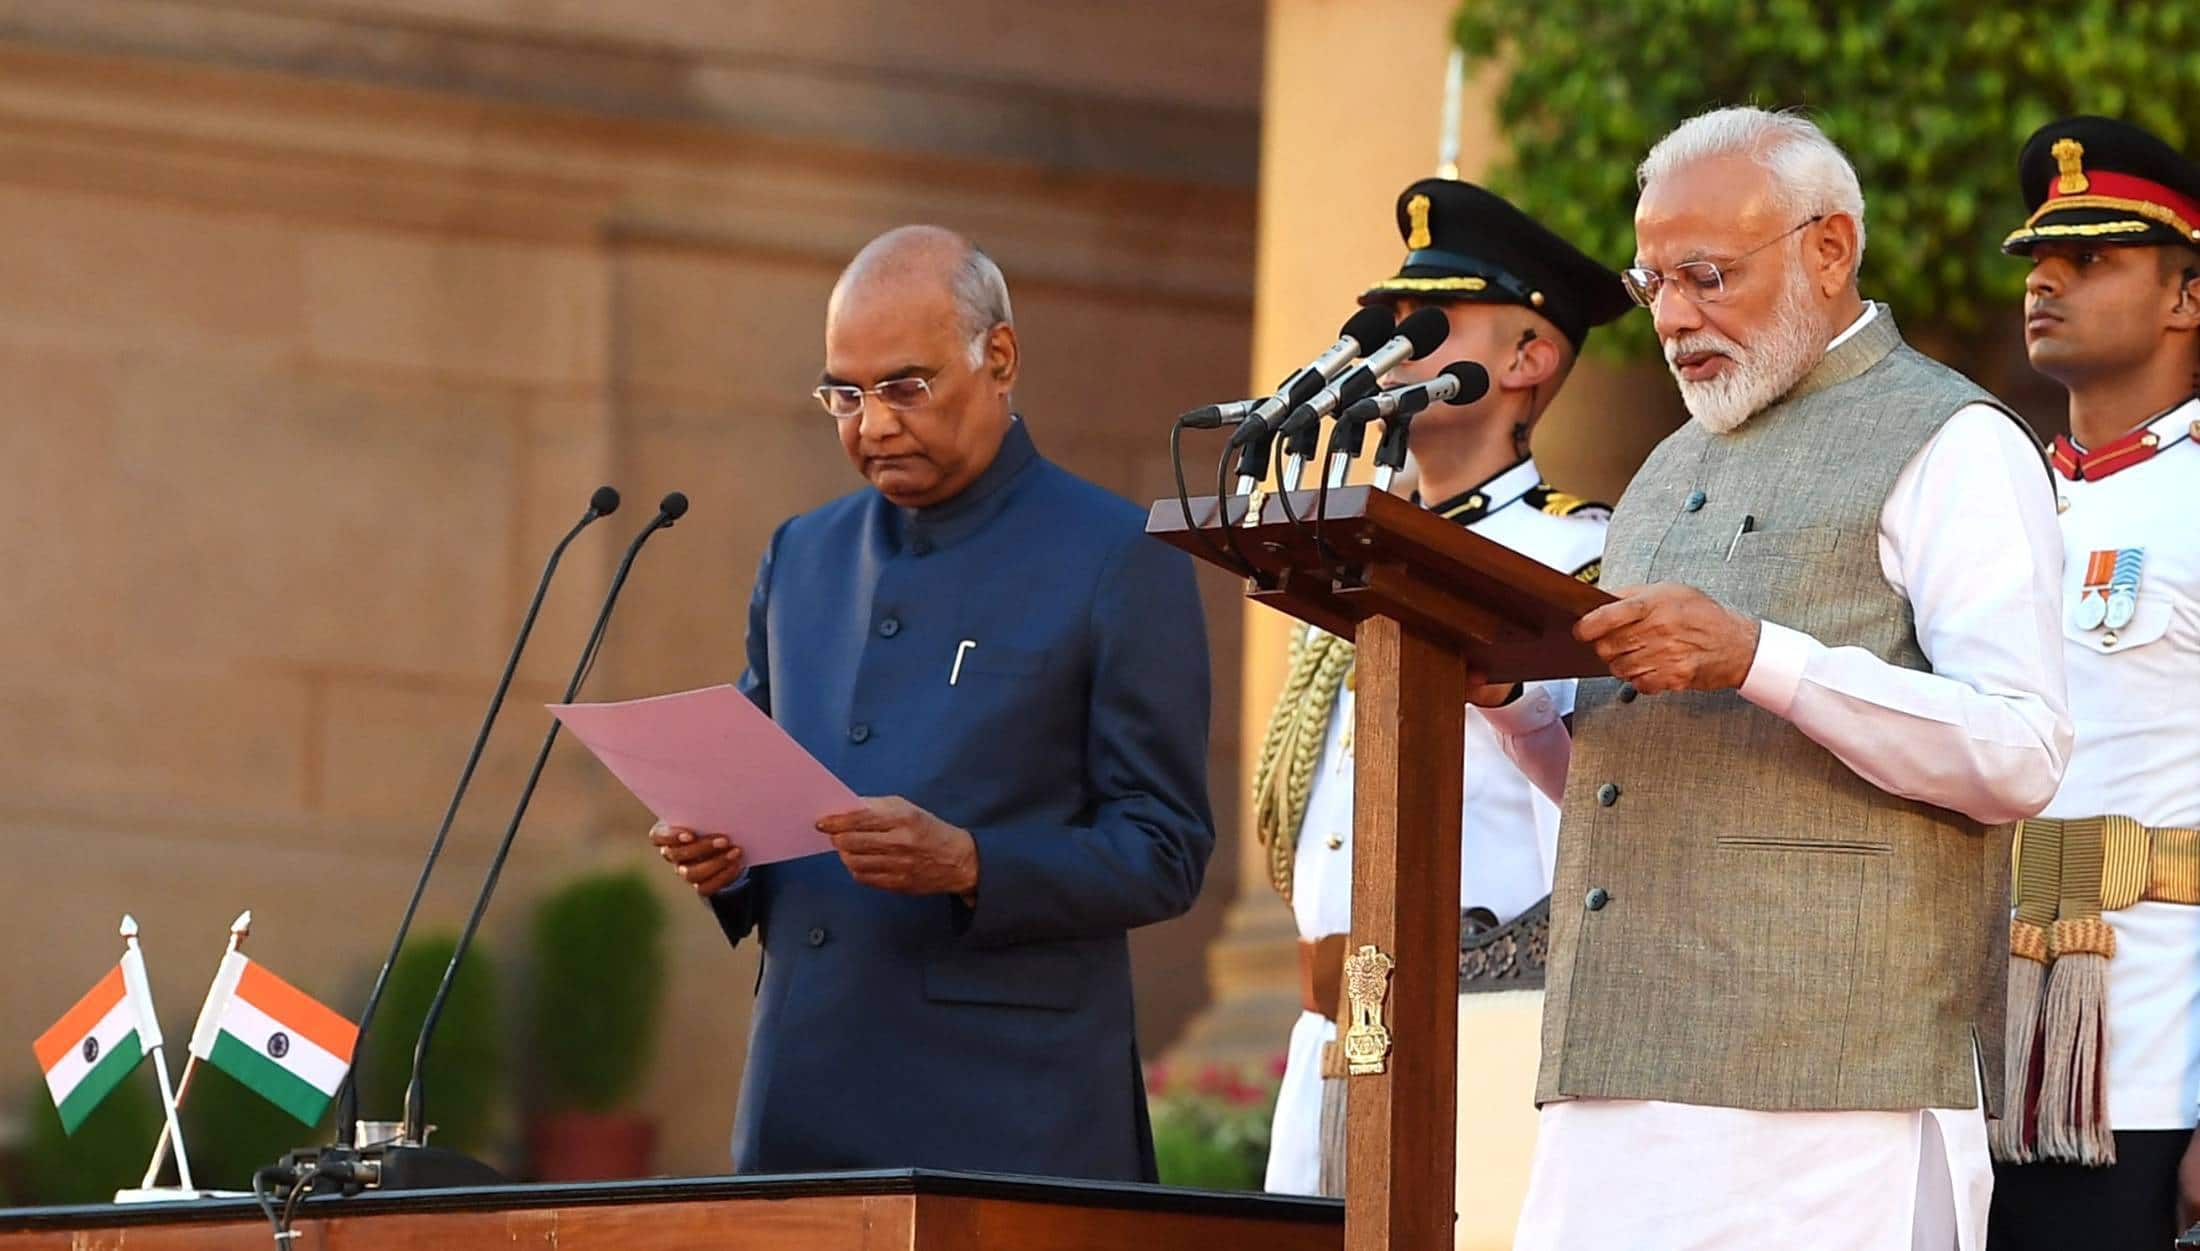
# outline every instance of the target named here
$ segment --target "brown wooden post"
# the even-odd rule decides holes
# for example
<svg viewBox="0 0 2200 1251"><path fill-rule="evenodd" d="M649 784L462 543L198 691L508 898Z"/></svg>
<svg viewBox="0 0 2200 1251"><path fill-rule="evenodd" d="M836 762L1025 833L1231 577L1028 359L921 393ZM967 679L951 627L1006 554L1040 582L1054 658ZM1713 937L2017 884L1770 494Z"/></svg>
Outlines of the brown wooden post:
<svg viewBox="0 0 2200 1251"><path fill-rule="evenodd" d="M1353 923L1347 963L1371 946L1394 962L1382 1013L1391 1044L1381 1073L1356 1072L1347 1082L1346 1251L1442 1251L1452 1246L1455 1185L1456 1007L1465 667L1456 644L1417 632L1395 618L1378 616L1362 621L1357 629Z"/></svg>

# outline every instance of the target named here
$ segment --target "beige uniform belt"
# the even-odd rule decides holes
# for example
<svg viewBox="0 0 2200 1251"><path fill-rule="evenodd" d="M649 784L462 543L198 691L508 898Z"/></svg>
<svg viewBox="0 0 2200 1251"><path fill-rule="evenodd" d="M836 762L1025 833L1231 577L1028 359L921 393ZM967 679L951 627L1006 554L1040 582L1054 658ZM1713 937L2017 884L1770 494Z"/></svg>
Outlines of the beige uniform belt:
<svg viewBox="0 0 2200 1251"><path fill-rule="evenodd" d="M2077 819L2032 818L2020 823L2014 847L2016 892L2021 905L2028 897L2043 903L2057 899L2070 884L2062 881L2074 851L2081 849L2089 868L2097 853L2100 867L2099 906L2102 911L2117 911L2146 900L2200 906L2200 830L2166 827L2148 827L2128 817L2112 815ZM2029 845L2036 850L2052 846L2053 854L2033 856L2028 864L2024 849Z"/></svg>

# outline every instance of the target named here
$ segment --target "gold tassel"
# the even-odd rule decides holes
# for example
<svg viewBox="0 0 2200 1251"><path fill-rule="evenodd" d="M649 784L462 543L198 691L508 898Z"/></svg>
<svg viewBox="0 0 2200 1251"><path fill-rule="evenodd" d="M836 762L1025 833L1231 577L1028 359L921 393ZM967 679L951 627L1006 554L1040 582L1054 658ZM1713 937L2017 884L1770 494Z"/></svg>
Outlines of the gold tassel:
<svg viewBox="0 0 2200 1251"><path fill-rule="evenodd" d="M1319 1126L1319 1159L1318 1192L1322 1197L1341 1198L1344 1193L1346 1173L1346 1104L1348 1080L1341 1040L1324 1044L1322 1056L1322 1096Z"/></svg>
<svg viewBox="0 0 2200 1251"><path fill-rule="evenodd" d="M2037 1158L2038 1106L2035 1095L2039 1083L2041 1060L2040 1011L2052 957L2048 934L2059 905L2063 822L2037 819L2022 822L2013 841L2015 912L2010 929L2010 959L2004 1057L2005 1086L2001 1117L1990 1124L1989 1139L1993 1158L2012 1163L2028 1163Z"/></svg>
<svg viewBox="0 0 2200 1251"><path fill-rule="evenodd" d="M2005 1088L2001 1117L1990 1124L1990 1147L1994 1159L2009 1163L2030 1163L2034 1158L2034 1140L2037 1123L2032 1097L2034 1080L2039 1071L2038 1043L2042 994L2049 972L2048 934L2042 926L2020 919L2012 921L2004 1060Z"/></svg>
<svg viewBox="0 0 2200 1251"><path fill-rule="evenodd" d="M2099 1167L2115 1162L2115 1149L2107 1118L2103 1077L2108 961L2115 955L2115 931L2099 917L2105 832L2100 818L2064 822L2058 917L2049 934L2053 960L2044 995L2037 1159Z"/></svg>

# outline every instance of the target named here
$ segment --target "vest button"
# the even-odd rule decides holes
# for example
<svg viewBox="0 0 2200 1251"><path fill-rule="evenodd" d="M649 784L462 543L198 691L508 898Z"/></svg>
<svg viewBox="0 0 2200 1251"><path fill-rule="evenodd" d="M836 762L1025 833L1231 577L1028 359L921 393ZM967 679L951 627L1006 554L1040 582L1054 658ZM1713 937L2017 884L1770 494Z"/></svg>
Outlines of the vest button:
<svg viewBox="0 0 2200 1251"><path fill-rule="evenodd" d="M1707 495L1700 489L1691 491L1685 499L1683 506L1686 511L1693 512L1701 510L1707 502Z"/></svg>
<svg viewBox="0 0 2200 1251"><path fill-rule="evenodd" d="M921 536L911 537L908 543L908 549L911 555L920 557L928 555L933 549L933 543L928 539Z"/></svg>
<svg viewBox="0 0 2200 1251"><path fill-rule="evenodd" d="M1601 911L1610 901L1609 892L1603 888L1597 887L1588 891L1584 900L1584 906L1589 911Z"/></svg>
<svg viewBox="0 0 2200 1251"><path fill-rule="evenodd" d="M806 938L807 944L814 948L821 947L827 941L828 933L824 927L813 927L808 932Z"/></svg>
<svg viewBox="0 0 2200 1251"><path fill-rule="evenodd" d="M888 616L879 622L877 629L880 636L889 639L895 637L901 630L901 624L896 617Z"/></svg>
<svg viewBox="0 0 2200 1251"><path fill-rule="evenodd" d="M1617 694L1619 701L1623 703L1631 703L1637 698L1639 693L1636 687L1630 682L1625 682L1620 687Z"/></svg>
<svg viewBox="0 0 2200 1251"><path fill-rule="evenodd" d="M1600 786L1596 793L1596 798L1599 805L1608 808L1615 805L1620 795L1620 789L1615 783L1607 782Z"/></svg>
<svg viewBox="0 0 2200 1251"><path fill-rule="evenodd" d="M848 736L851 742L859 745L865 743L871 735L871 730L867 723L859 723L851 726L848 732Z"/></svg>

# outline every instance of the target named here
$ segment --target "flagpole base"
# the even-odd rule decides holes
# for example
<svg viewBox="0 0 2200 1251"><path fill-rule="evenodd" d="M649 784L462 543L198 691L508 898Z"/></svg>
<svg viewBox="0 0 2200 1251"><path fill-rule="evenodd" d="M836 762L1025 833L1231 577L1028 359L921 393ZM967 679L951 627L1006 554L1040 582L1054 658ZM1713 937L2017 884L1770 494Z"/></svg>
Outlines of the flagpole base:
<svg viewBox="0 0 2200 1251"><path fill-rule="evenodd" d="M117 1204L134 1204L196 1201L203 1199L250 1197L249 1192L199 1189L186 1189L179 1187L142 1187L121 1189L116 1192L113 1202Z"/></svg>

